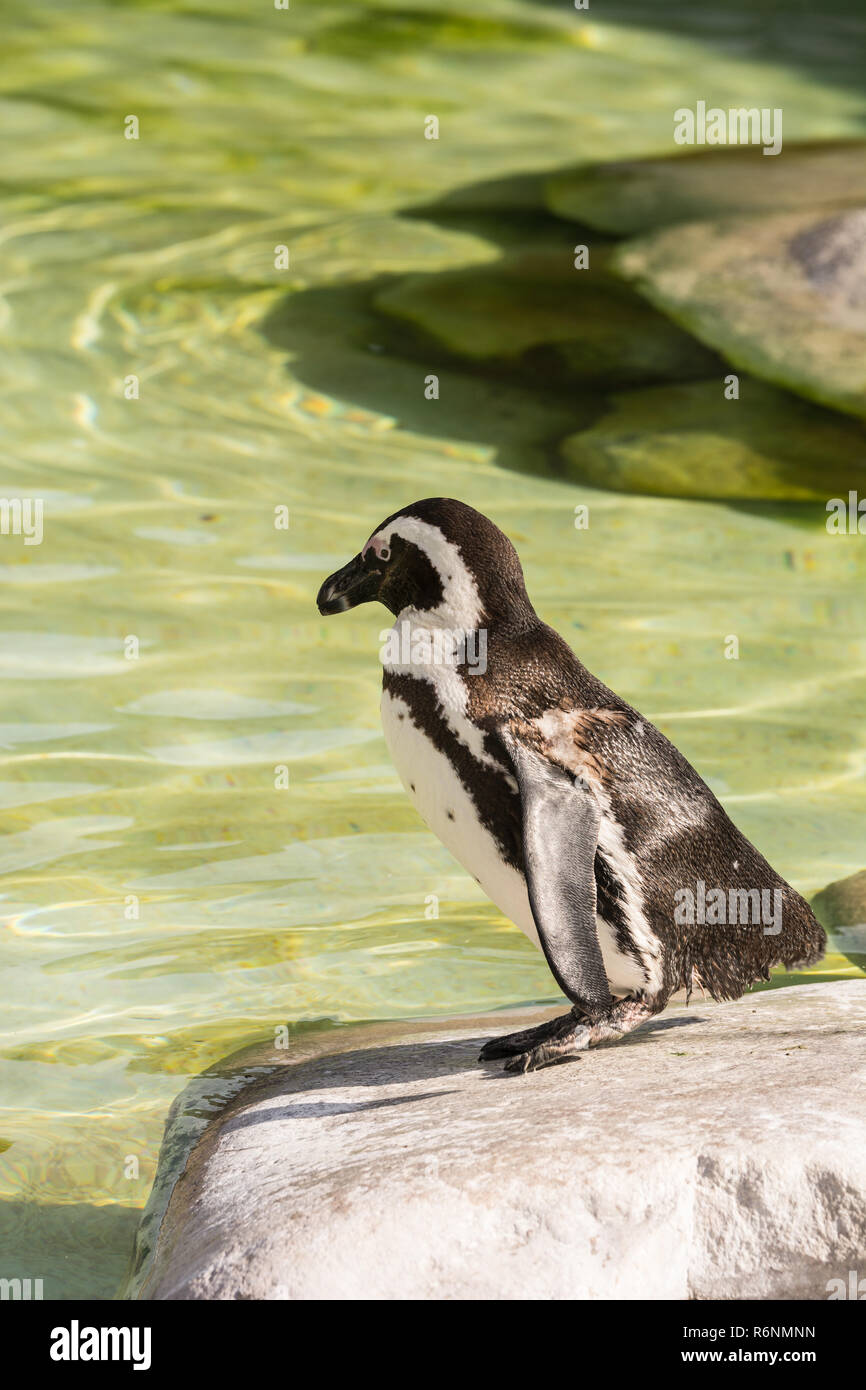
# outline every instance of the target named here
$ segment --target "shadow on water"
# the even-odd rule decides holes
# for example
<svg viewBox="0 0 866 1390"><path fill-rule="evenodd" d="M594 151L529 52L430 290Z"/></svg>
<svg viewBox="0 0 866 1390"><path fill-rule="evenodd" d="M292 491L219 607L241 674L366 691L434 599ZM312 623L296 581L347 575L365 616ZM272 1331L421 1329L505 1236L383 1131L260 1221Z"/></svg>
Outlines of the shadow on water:
<svg viewBox="0 0 866 1390"><path fill-rule="evenodd" d="M116 1204L98 1205L83 1203L47 1203L23 1199L0 1199L0 1280L31 1280L31 1297L35 1296L37 1279L42 1281L41 1292L45 1300L85 1299L108 1300L115 1297L125 1272L141 1215L139 1208Z"/></svg>
<svg viewBox="0 0 866 1390"><path fill-rule="evenodd" d="M312 390L394 421L399 428L423 436L471 444L495 453L497 463L508 469L557 476L563 471L555 447L563 435L592 421L604 399L596 386L578 391L573 382L555 378L543 353L525 354L519 364L470 362L412 325L376 310L376 301L407 277L386 273L355 283L311 288L288 296L266 318L260 328L271 345L290 354L293 374ZM539 181L521 178L471 186L462 194L454 192L435 205L409 208L397 214L407 220L434 224L445 231L473 235L507 253L526 246L560 247L567 258L572 237L610 246L610 240L583 228L582 237L568 224L540 209L522 210L513 203ZM506 212L470 206L476 188L480 197L501 198ZM439 396L434 405L424 395L424 381L429 373L439 377ZM424 277L434 288L441 275L472 274L472 267L458 267ZM496 261L480 268L495 275Z"/></svg>
<svg viewBox="0 0 866 1390"><path fill-rule="evenodd" d="M447 233L468 234L500 250L500 258L423 274L381 275L353 283L311 288L287 295L265 319L260 328L270 344L289 355L293 375L312 391L393 421L397 427L423 437L475 446L505 469L603 486L565 459L560 446L568 436L590 429L631 393L646 388L715 385L737 369L742 389L736 409L715 412L707 427L737 455L767 447L761 441L769 392L774 415L789 409L797 438L814 438L812 477L824 477L827 439L835 429L866 434L856 422L774 385L754 381L670 320L606 267L619 239L548 213L541 204L543 182L561 169L489 181L454 189L433 203L404 208L398 215L406 223L427 223ZM420 320L385 312L379 307L394 289L409 284L413 295L450 328L443 297L462 314L461 299L478 295L478 281L484 282L477 321L493 349L482 360L470 343L465 354L449 348ZM607 314L621 323L633 314L636 336L651 346L657 336L661 357L618 366L615 336L596 372L581 339L586 324L594 335ZM692 500L718 500L734 509L806 525L825 521L823 504L805 500L729 496L713 499L697 490ZM538 299L553 298L567 333L514 352L511 332L521 333L521 294L530 313ZM589 283L571 268L574 246L589 245L594 274L586 302L582 298ZM803 460L776 461L793 488L804 480ZM428 376L437 376L439 393L434 403L424 395ZM512 304L485 323L483 305ZM647 495L693 496L649 484ZM580 364L576 375L571 367L575 352ZM661 415L658 430L670 428Z"/></svg>
<svg viewBox="0 0 866 1390"><path fill-rule="evenodd" d="M625 385L612 375L576 380L561 370L561 357L547 342L534 345L511 363L506 340L499 360L482 363L463 353L446 351L435 337L376 309L376 301L406 276L382 276L353 284L311 289L288 297L263 323L263 333L273 345L291 354L293 372L309 389L387 418L414 434L476 445L505 468L552 477L581 478L566 466L558 446L564 437L592 426L610 407L612 394ZM574 10L574 25L617 26L699 43L704 50L764 69L752 104L772 104L768 72L800 71L829 86L861 91L866 47L866 15L861 0L833 0L817 9L809 0L731 0L723 5L696 5L690 0L607 0L599 12ZM456 188L430 205L402 209L401 218L423 220L446 231L472 233L507 255L534 247L559 248L566 269L572 245L583 242L602 255L616 243L588 227L552 215L545 206L544 181L569 169L555 168ZM422 44L492 43L550 41L541 11L554 8L561 14L563 0L531 0L540 15L537 23L528 9L521 20L424 8L376 11L377 43L387 52L412 51ZM369 42L369 15L339 17L311 39L312 49L344 56ZM675 384L702 375L718 380L728 368L719 356L690 339L703 371L646 373L630 385ZM794 521L815 519L813 503L723 498L729 506ZM729 443L749 449L749 405L745 399L715 430ZM670 321L621 284L616 299L629 301L648 327L671 328ZM460 276L489 275L491 263L461 270L459 266L426 277L433 291ZM432 373L441 379L435 410L424 396L424 378ZM815 405L813 418L817 431L838 417ZM569 294L574 275L563 276L563 295ZM712 92L696 92L695 99L713 100ZM580 318L575 316L575 337L580 338Z"/></svg>
<svg viewBox="0 0 866 1390"><path fill-rule="evenodd" d="M567 300L575 280L571 265L574 244L588 244L595 256L608 254L616 240L548 213L540 203L542 183L555 169L536 175L493 180L455 189L434 203L409 207L396 214L405 220L432 224L445 232L470 235L500 249L503 259L426 274L380 275L348 285L317 287L289 295L263 321L261 329L270 344L290 354L293 375L314 391L393 420L399 428L422 436L474 444L488 451L507 469L555 477L566 474L556 446L565 435L588 426L604 411L609 384L600 376L577 382L555 353L556 344L538 343L513 359L506 329L501 350L484 361L468 359L407 320L384 313L375 307L388 291L410 278L414 284L429 283L430 296L464 278L468 287L478 274L496 281L509 256L534 255L542 259L561 258L563 270L558 292ZM669 321L634 292L604 274L600 277L618 302L669 333ZM428 374L439 377L439 396L433 405L423 392ZM721 358L695 344L695 353L721 372ZM665 381L663 370L656 377L649 371L642 384ZM575 339L580 335L580 321L575 318Z"/></svg>

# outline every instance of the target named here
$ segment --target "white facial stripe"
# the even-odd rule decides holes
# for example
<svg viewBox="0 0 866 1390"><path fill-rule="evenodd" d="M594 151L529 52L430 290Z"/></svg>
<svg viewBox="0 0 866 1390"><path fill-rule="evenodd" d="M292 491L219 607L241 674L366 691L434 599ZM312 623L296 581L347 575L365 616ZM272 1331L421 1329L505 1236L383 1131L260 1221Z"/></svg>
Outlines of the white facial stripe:
<svg viewBox="0 0 866 1390"><path fill-rule="evenodd" d="M443 600L435 609L427 611L410 608L401 611L393 627L396 632L404 623L409 625L409 651L413 645L415 629L445 628L459 638L461 634L477 632L482 611L476 583L455 545L447 539L437 526L409 516L398 518L373 536L368 544L379 549L397 535L417 546L427 557L439 576L443 586ZM448 664L420 664L399 659L382 661L388 671L426 680L432 684L444 719L449 728L479 762L503 772L501 764L485 750L485 734L468 716L468 688L456 666ZM517 793L517 783L510 774L504 774L511 790Z"/></svg>
<svg viewBox="0 0 866 1390"><path fill-rule="evenodd" d="M383 533L377 533L366 542L361 552L362 558L366 556L368 551L372 550L378 558L389 557L389 548L386 543Z"/></svg>
<svg viewBox="0 0 866 1390"><path fill-rule="evenodd" d="M411 611L418 624L471 631L477 630L483 612L476 583L455 545L447 539L441 529L432 524L410 516L397 517L372 537L365 548L372 547L378 555L384 547L389 547L392 537L396 535L417 546L424 553L439 576L443 590L443 600L435 609L427 612Z"/></svg>

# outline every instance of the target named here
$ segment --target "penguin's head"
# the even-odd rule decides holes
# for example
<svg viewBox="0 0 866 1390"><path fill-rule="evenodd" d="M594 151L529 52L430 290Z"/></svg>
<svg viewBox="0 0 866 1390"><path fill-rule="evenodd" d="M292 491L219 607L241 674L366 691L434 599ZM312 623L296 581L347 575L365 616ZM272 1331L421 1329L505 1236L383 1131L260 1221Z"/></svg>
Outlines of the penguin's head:
<svg viewBox="0 0 866 1390"><path fill-rule="evenodd" d="M497 619L511 619L530 609L518 556L508 538L483 514L456 499L430 498L411 504L382 522L351 561L324 581L317 598L318 610L324 615L345 611L365 602L377 599L396 616L408 609L423 615L428 621L452 628L473 629Z"/></svg>

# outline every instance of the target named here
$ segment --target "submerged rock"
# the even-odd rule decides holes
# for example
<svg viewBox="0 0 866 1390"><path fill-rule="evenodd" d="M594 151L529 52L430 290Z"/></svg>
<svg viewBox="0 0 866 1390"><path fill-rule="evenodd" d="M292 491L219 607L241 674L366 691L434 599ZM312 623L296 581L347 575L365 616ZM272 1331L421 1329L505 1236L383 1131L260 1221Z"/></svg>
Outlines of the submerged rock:
<svg viewBox="0 0 866 1390"><path fill-rule="evenodd" d="M264 1048L250 1063L278 1065L235 1097L199 1138L173 1191L140 1297L154 1299L320 1299L827 1298L828 1283L866 1260L866 1073L861 1045L866 1016L866 981L769 990L723 1006L705 1002L674 1006L645 1029L568 1064L517 1077L476 1061L482 1040L562 1012L537 1009L446 1021L358 1027L329 1035L323 1052L289 1059Z"/></svg>
<svg viewBox="0 0 866 1390"><path fill-rule="evenodd" d="M620 271L656 304L734 364L807 397L859 416L866 416L866 206L830 214L810 212L677 226L622 245L614 259Z"/></svg>
<svg viewBox="0 0 866 1390"><path fill-rule="evenodd" d="M581 481L612 490L668 496L715 499L792 500L825 500L838 490L843 496L858 482L866 488L866 431L858 424L800 400L752 378L740 378L738 400L725 399L722 377L713 381L657 387L613 396L611 410L586 430L570 435L560 447L572 474Z"/></svg>
<svg viewBox="0 0 866 1390"><path fill-rule="evenodd" d="M812 898L813 911L828 931L828 939L833 946L861 969L866 970L866 869L844 879L833 882Z"/></svg>
<svg viewBox="0 0 866 1390"><path fill-rule="evenodd" d="M619 384L707 375L717 364L716 357L605 270L609 252L605 247L590 248L590 270L575 270L568 242L504 256L500 261L437 274L407 276L375 297L376 309L409 324L454 356L474 362L533 368L545 378Z"/></svg>
<svg viewBox="0 0 866 1390"><path fill-rule="evenodd" d="M678 156L614 162L560 173L548 178L545 185L546 204L553 212L617 235L632 235L677 223L754 212L812 211L866 203L866 143L852 141L785 147L781 157L763 157L759 148L748 146L715 148Z"/></svg>

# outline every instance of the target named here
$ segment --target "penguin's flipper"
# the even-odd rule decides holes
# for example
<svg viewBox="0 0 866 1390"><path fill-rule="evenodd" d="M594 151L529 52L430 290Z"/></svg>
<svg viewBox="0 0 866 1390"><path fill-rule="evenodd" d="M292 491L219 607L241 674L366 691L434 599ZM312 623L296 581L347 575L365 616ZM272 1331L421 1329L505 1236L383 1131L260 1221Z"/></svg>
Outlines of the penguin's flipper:
<svg viewBox="0 0 866 1390"><path fill-rule="evenodd" d="M610 1009L612 1002L596 928L595 858L600 824L600 808L586 781L572 776L523 741L508 727L499 734L511 760L520 791L525 871L531 908L544 954L558 984L580 1013L595 1018Z"/></svg>

